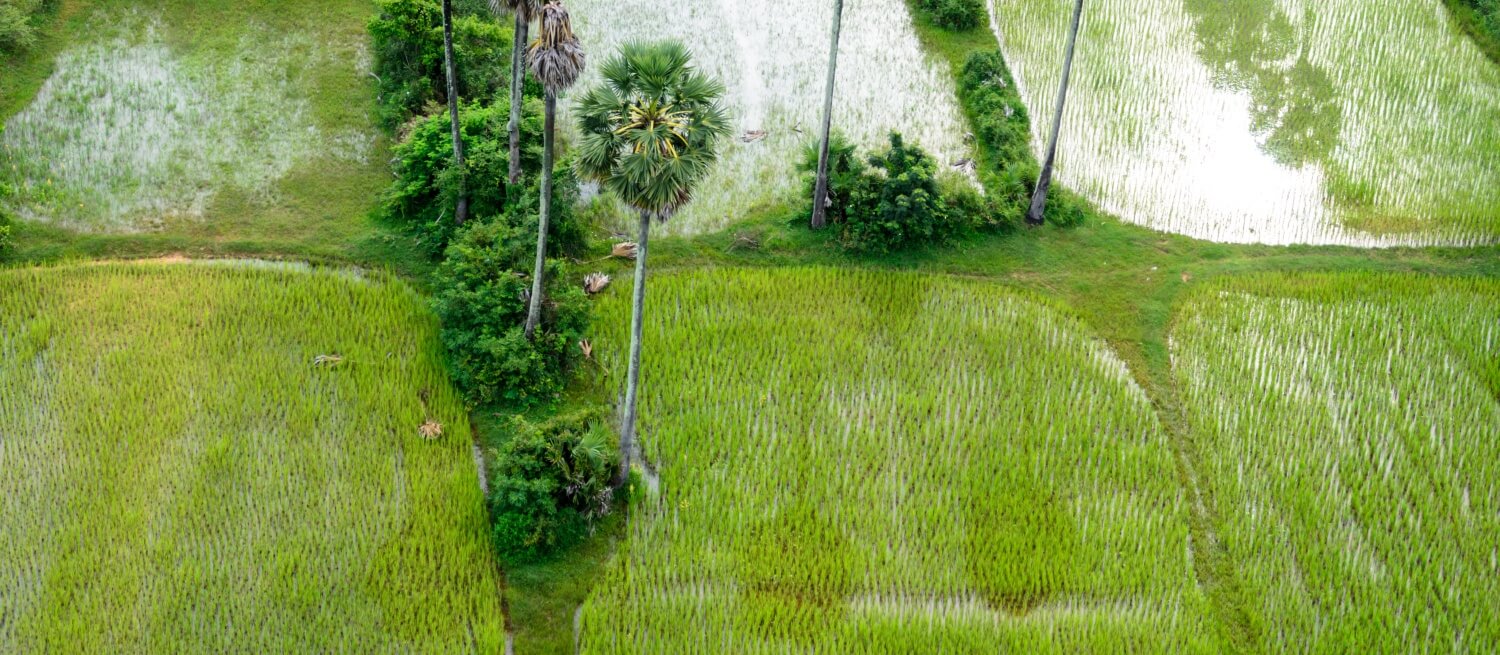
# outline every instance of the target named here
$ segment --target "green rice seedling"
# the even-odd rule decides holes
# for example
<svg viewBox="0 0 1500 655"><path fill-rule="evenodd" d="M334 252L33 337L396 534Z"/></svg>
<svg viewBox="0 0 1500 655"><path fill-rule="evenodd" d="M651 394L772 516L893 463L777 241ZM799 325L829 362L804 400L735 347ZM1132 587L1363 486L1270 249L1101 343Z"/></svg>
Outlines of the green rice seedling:
<svg viewBox="0 0 1500 655"><path fill-rule="evenodd" d="M98 10L90 22L89 39L60 54L54 72L28 107L9 119L0 135L0 178L16 190L9 204L23 218L84 231L131 232L152 229L171 219L200 219L217 194L231 190L262 202L270 198L274 184L299 164L321 155L355 163L369 160L376 136L351 127L328 129L318 123L313 107L314 82L335 69L353 76L358 63L343 62L339 45L323 42L316 32L274 32L263 26L248 24L237 42L194 50L173 43L172 27L151 14L125 10Z"/></svg>
<svg viewBox="0 0 1500 655"><path fill-rule="evenodd" d="M1007 646L1017 651L1215 652L1218 641L1194 578L1185 500L1163 430L1120 360L1072 318L1001 286L936 276L864 271L714 269L655 278L642 389L642 444L660 480L648 475L634 488L635 512L616 565L596 587L580 615L583 653L992 653ZM605 292L595 352L611 371L621 371L629 306L624 293Z"/></svg>
<svg viewBox="0 0 1500 655"><path fill-rule="evenodd" d="M815 0L739 0L732 2L659 3L642 0L574 0L570 5L581 36L591 52L611 52L629 40L671 38L681 40L692 50L695 64L729 87L724 105L731 113L735 137L690 206L665 227L667 233L694 234L719 230L738 217L745 208L799 191L795 167L803 147L818 135L823 104L832 3ZM904 0L867 0L845 6L834 126L861 147L880 147L889 131L897 130L935 155L943 167L971 155L963 141L965 127L946 64L923 53ZM587 72L578 88L590 88L595 70Z"/></svg>
<svg viewBox="0 0 1500 655"><path fill-rule="evenodd" d="M95 264L0 272L0 653L501 652L504 639L498 584L464 407L445 377L434 321L419 296L398 282L269 265Z"/></svg>
<svg viewBox="0 0 1500 655"><path fill-rule="evenodd" d="M1500 284L1493 280L1443 280L1411 276L1362 274L1358 275L1266 275L1203 287L1182 309L1172 336L1174 363L1216 518L1216 532L1234 565L1267 652L1496 652L1500 641L1500 455Z"/></svg>
<svg viewBox="0 0 1500 655"><path fill-rule="evenodd" d="M1494 243L1500 233L1500 71L1449 20L1439 0L1101 0L1086 9L1059 153L1057 177L1115 214L1150 227L1218 241L1272 243L1331 243L1366 246ZM990 0L994 25L1032 115L1051 116L1072 3L1050 0ZM1040 144L1049 123L1033 120L1033 141Z"/></svg>

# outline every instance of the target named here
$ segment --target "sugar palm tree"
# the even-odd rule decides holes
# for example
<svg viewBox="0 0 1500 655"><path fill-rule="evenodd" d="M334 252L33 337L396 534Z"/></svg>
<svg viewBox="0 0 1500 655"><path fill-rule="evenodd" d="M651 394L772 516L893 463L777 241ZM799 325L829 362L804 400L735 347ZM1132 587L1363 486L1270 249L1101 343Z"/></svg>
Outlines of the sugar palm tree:
<svg viewBox="0 0 1500 655"><path fill-rule="evenodd" d="M725 86L694 68L687 48L676 42L627 44L601 67L602 82L581 97L576 107L581 135L577 152L577 167L581 176L598 182L639 214L639 233L635 272L630 353L624 414L621 429L621 466L617 482L624 482L635 448L644 301L649 230L653 220L666 221L691 200L694 190L718 159L720 141L729 131L727 116L719 102Z"/></svg>
<svg viewBox="0 0 1500 655"><path fill-rule="evenodd" d="M1049 191L1063 111L1068 88L1070 74L1083 6L1083 0L1076 0L1066 51L1059 91L1048 148L1026 219L1028 224L1037 225L1043 224L1043 216L1047 195Z"/></svg>
<svg viewBox="0 0 1500 655"><path fill-rule="evenodd" d="M816 178L811 221L811 227L816 230L825 226L829 191L828 164L833 101L835 89L837 58L843 7L843 0L834 0L834 7L829 60L819 158Z"/></svg>
<svg viewBox="0 0 1500 655"><path fill-rule="evenodd" d="M458 102L457 74L453 42L452 11L452 0L442 0L442 13L447 94L449 108L455 166L459 173L459 187L457 205L455 212L455 224L461 225L466 221L468 210L468 196L466 188L466 175L463 146L461 135Z"/></svg>
<svg viewBox="0 0 1500 655"><path fill-rule="evenodd" d="M545 89L545 116L541 196L536 257L532 290L525 328L525 338L532 338L539 319L542 300L545 255L550 220L554 155L554 135L557 95L577 82L585 63L585 54L578 40L573 33L568 13L560 0L552 0L541 10L539 35L536 41L529 46L528 56L531 70Z"/></svg>
<svg viewBox="0 0 1500 655"><path fill-rule="evenodd" d="M513 13L515 21L511 70L509 132L509 183L514 184L518 182L521 173L520 162L520 127L525 70L525 54L530 23L542 10L543 0L490 0L490 9L498 15L507 9Z"/></svg>

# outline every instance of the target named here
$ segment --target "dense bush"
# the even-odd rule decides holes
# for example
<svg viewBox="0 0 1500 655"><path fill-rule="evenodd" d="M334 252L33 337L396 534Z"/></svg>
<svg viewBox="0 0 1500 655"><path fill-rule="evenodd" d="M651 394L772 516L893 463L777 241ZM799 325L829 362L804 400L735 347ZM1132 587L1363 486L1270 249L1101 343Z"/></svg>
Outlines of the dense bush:
<svg viewBox="0 0 1500 655"><path fill-rule="evenodd" d="M0 212L0 261L3 261L9 254L13 247L11 234L12 228L8 217Z"/></svg>
<svg viewBox="0 0 1500 655"><path fill-rule="evenodd" d="M21 51L33 45L37 37L36 31L38 19L43 13L51 10L56 4L56 0L0 0L0 53Z"/></svg>
<svg viewBox="0 0 1500 655"><path fill-rule="evenodd" d="M917 146L906 144L899 132L889 135L889 147L861 161L850 143L838 134L830 139L829 222L837 228L841 244L849 250L872 253L886 253L919 244L947 241L979 225L990 223L987 204L971 188L965 196L956 190L968 184L961 180L939 182L936 161ZM812 197L818 156L817 147L814 143L806 149L798 167L804 172L805 197ZM955 195L945 199L945 188Z"/></svg>
<svg viewBox="0 0 1500 655"><path fill-rule="evenodd" d="M933 23L946 29L957 31L965 31L973 29L985 23L988 19L982 0L918 0L918 7L929 16Z"/></svg>
<svg viewBox="0 0 1500 655"><path fill-rule="evenodd" d="M610 481L617 464L617 453L601 412L585 412L553 418L538 425L518 416L511 420L509 440L495 453L489 499L497 548L508 563L528 561L583 538L596 519L610 512L613 499Z"/></svg>
<svg viewBox="0 0 1500 655"><path fill-rule="evenodd" d="M459 189L459 178L453 166L451 126L445 111L418 120L401 143L394 148L396 180L383 197L381 212L392 222L408 226L420 236L430 255L437 256L445 248L455 229L453 213ZM467 176L465 187L470 199L470 215L481 220L499 215L507 209L508 143L507 124L509 116L509 98L502 93L492 105L464 105L460 111L460 124L464 139ZM540 104L528 99L522 124L522 165L524 170L535 171L540 168L542 119ZM556 198L576 193L576 183L570 175L559 179L554 192ZM573 203L561 197L555 205L562 213L571 209ZM517 197L517 206L536 204Z"/></svg>
<svg viewBox="0 0 1500 655"><path fill-rule="evenodd" d="M435 276L433 306L441 321L441 336L449 354L450 374L472 404L529 407L550 404L565 385L568 373L580 355L577 344L590 323L587 297L562 261L548 260L541 329L529 341L523 331L531 283L530 276L535 255L535 222L523 226L501 217L486 221L473 221L458 232Z"/></svg>
<svg viewBox="0 0 1500 655"><path fill-rule="evenodd" d="M376 75L378 79L381 121L389 127L394 127L432 103L442 104L447 102L441 10L439 0L379 0L379 13L367 24L373 43ZM471 0L458 4L476 6L458 14L454 21L454 45L460 98L487 99L508 88L513 37L511 28L503 21L496 21L477 10L483 3Z"/></svg>

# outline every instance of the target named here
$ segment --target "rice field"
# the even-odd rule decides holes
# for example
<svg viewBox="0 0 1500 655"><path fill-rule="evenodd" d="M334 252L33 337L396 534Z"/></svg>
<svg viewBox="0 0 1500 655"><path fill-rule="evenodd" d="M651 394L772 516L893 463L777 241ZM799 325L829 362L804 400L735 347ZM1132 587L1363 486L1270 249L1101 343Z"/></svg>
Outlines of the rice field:
<svg viewBox="0 0 1500 655"><path fill-rule="evenodd" d="M137 232L155 229L174 219L199 220L218 195L228 190L260 202L269 202L276 193L275 184L298 165L319 157L367 165L375 146L376 132L354 125L331 126L318 119L314 106L317 81L329 79L331 70L362 78L369 73L366 46L336 43L310 25L306 31L277 30L253 22L243 26L236 41L215 45L183 44L175 26L148 9L99 8L90 16L86 39L63 51L32 103L6 122L0 136L0 179L16 190L10 208L26 219L88 232Z"/></svg>
<svg viewBox="0 0 1500 655"><path fill-rule="evenodd" d="M504 639L498 587L465 410L445 375L434 323L421 298L401 283L273 265L141 263L0 270L0 653L500 652ZM442 434L430 439L419 430L428 421L442 425Z"/></svg>
<svg viewBox="0 0 1500 655"><path fill-rule="evenodd" d="M598 80L596 66L626 41L642 39L679 39L692 50L696 65L722 80L729 90L723 103L731 114L735 138L689 207L664 227L666 234L697 234L720 229L756 204L785 196L800 188L795 168L802 147L820 133L833 3L816 0L715 0L683 3L664 3L641 0L574 0L569 3L580 39L590 54L590 67L576 89L587 89ZM862 147L882 146L889 131L898 131L936 155L938 162L948 165L970 155L962 140L966 130L946 63L922 51L904 0L866 0L845 3L841 40L834 125ZM765 138L748 144L742 140L747 133L764 131Z"/></svg>
<svg viewBox="0 0 1500 655"><path fill-rule="evenodd" d="M1364 246L1492 243L1500 239L1500 69L1451 23L1439 0L1100 0L1086 6L1058 158L1058 178L1127 221L1205 239L1234 242L1342 244ZM994 26L1032 116L1052 116L1072 1L1063 0L990 0ZM1033 121L1033 140L1041 149L1050 119Z"/></svg>
<svg viewBox="0 0 1500 655"><path fill-rule="evenodd" d="M635 510L616 562L581 610L582 653L838 653L1151 652L1218 652L1218 642L1194 578L1185 500L1163 430L1122 363L1077 321L1023 295L986 283L923 275L822 269L706 270L653 277L647 302L641 435L659 479L643 478L634 492ZM628 294L612 290L603 304L596 350L607 370L623 373L629 311Z"/></svg>
<svg viewBox="0 0 1500 655"><path fill-rule="evenodd" d="M1500 648L1500 420L1500 285L1493 280L1448 280L1370 274L1343 277L1274 275L1206 287L1183 308L1173 335L1173 355L1204 474L1216 500L1217 534L1235 564L1267 652L1425 652L1486 653Z"/></svg>

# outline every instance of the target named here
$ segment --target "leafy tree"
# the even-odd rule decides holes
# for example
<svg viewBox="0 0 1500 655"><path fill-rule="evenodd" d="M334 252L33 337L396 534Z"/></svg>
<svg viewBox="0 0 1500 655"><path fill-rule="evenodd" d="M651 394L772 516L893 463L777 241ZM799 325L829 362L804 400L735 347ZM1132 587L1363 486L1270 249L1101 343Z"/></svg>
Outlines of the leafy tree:
<svg viewBox="0 0 1500 655"><path fill-rule="evenodd" d="M441 337L448 351L451 375L473 405L498 404L521 408L546 405L565 387L566 375L578 358L576 342L584 336L589 322L588 300L579 285L564 284L566 265L557 260L548 260L551 285L543 317L546 328L533 339L526 339L523 326L528 304L529 281L517 271L527 270L532 246L531 230L507 220L473 221L457 234L434 278L434 309L441 321Z"/></svg>
<svg viewBox="0 0 1500 655"><path fill-rule="evenodd" d="M442 7L437 0L379 0L377 14L368 24L375 56L374 74L378 81L381 119L387 127L395 127L430 104L446 103L448 95L445 70ZM453 37L457 74L456 84L460 98L490 98L510 79L505 58L512 45L511 33L492 22L462 10L459 6L453 21Z"/></svg>
<svg viewBox="0 0 1500 655"><path fill-rule="evenodd" d="M538 425L518 416L511 420L509 440L495 453L489 500L496 544L505 562L513 564L535 559L584 537L592 523L612 510L613 491L609 483L616 459L603 418L595 411L557 417Z"/></svg>
<svg viewBox="0 0 1500 655"><path fill-rule="evenodd" d="M637 212L640 218L633 301L631 348L621 440L621 465L617 483L625 479L635 445L642 329L650 222L667 220L691 200L694 190L719 158L719 143L729 131L727 115L719 102L725 91L723 84L696 69L686 48L677 42L629 43L601 67L602 82L578 100L579 139L577 168L584 177L596 181Z"/></svg>
<svg viewBox="0 0 1500 655"><path fill-rule="evenodd" d="M558 94L574 84L583 70L586 56L572 30L568 14L561 1L553 0L544 7L540 19L540 35L529 51L530 64L534 74L545 89L544 110L545 114L540 214L530 307L525 326L525 335L531 339L538 324L541 304L544 298L544 260L546 255L553 182L555 117Z"/></svg>
<svg viewBox="0 0 1500 655"><path fill-rule="evenodd" d="M825 161L822 140L809 143L797 168L805 175L807 191L815 198L820 162L826 161L826 166L823 170L827 186L826 190L825 215L827 221L840 226L848 221L851 214L867 213L870 208L868 203L856 206L856 199L863 201L874 196L860 186L865 183L868 169L853 143L842 133L833 132L827 141ZM816 214L817 203L815 199L811 211Z"/></svg>
<svg viewBox="0 0 1500 655"><path fill-rule="evenodd" d="M21 51L30 48L37 40L36 30L39 17L56 6L56 0L0 0L0 53Z"/></svg>
<svg viewBox="0 0 1500 655"><path fill-rule="evenodd" d="M435 256L443 251L457 226L449 209L455 206L459 190L453 164L453 154L449 121L443 114L423 118L412 126L406 138L394 148L396 180L386 192L381 211L390 221L406 225L419 234L430 255ZM507 199L504 185L507 168L504 121L509 111L502 98L493 106L471 104L460 107L460 128L468 145L466 163L472 214L482 219L496 216L506 211ZM539 134L542 129L539 103L532 101L527 108L523 127L528 134ZM528 152L527 166L540 167L540 152Z"/></svg>

